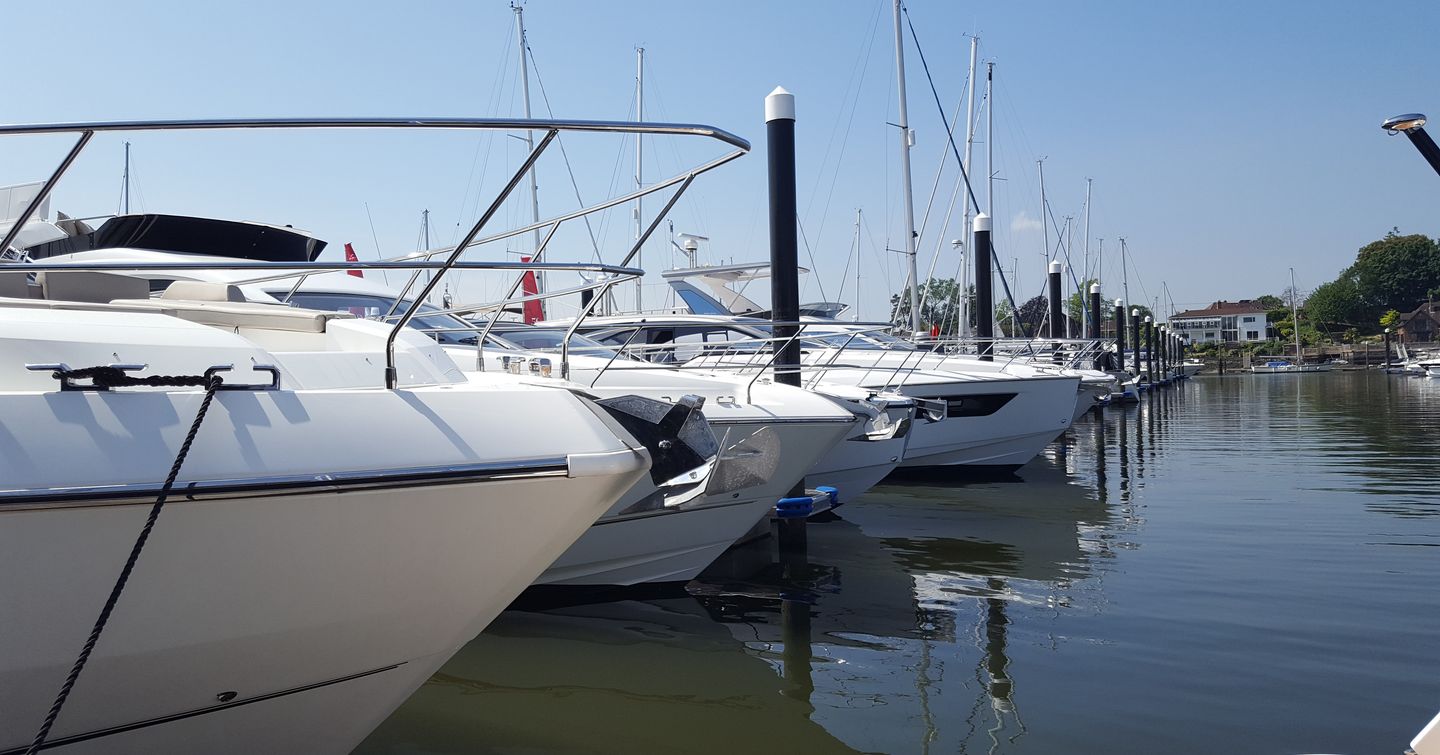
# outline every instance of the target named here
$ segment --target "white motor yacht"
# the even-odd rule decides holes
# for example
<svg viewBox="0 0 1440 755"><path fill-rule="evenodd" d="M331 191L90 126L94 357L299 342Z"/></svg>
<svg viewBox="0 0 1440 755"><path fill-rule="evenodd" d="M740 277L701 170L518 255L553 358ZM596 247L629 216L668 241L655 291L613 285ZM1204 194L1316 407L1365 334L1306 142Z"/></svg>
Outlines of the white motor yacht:
<svg viewBox="0 0 1440 755"><path fill-rule="evenodd" d="M1120 389L1120 382L1107 372L1048 363L1016 354L999 354L988 360L973 354L936 353L918 349L914 344L886 333L840 322L805 317L810 326L806 330L807 334L828 336L827 342L841 345L845 351L844 360L852 365L869 357L871 363L894 362L893 356L883 352L899 352L903 362L918 369L969 374L990 374L1009 377L1026 378L1062 376L1079 378L1071 419L1073 423L1097 406L1108 401L1111 395Z"/></svg>
<svg viewBox="0 0 1440 755"><path fill-rule="evenodd" d="M576 390L528 384L504 372L467 377L435 342L413 331L395 338L396 390L385 390L386 343L393 327L334 313L226 300L223 288L193 283L153 300L143 279L84 272L39 272L34 284L24 271L0 274L0 377L4 427L0 434L0 594L6 641L0 644L0 752L28 746L111 591L204 396L195 387L120 387L98 391L64 370L107 366L133 376L219 374L224 382L189 448L177 484L46 744L90 751L344 752L349 750L559 556L649 468L649 454L602 409Z"/></svg>
<svg viewBox="0 0 1440 755"><path fill-rule="evenodd" d="M1012 377L997 374L965 373L917 368L914 353L851 350L844 337L819 335L811 339L801 334L803 377L807 385L821 391L828 384L857 387L876 392L893 392L937 406L943 422L916 421L900 467L952 465L1012 468L1025 464L1071 424L1079 378L1074 376ZM604 343L617 346L630 342L640 345L651 358L694 367L749 367L752 371L769 369L769 356L757 347L773 339L769 321L731 316L693 315L624 315L586 319L580 329Z"/></svg>

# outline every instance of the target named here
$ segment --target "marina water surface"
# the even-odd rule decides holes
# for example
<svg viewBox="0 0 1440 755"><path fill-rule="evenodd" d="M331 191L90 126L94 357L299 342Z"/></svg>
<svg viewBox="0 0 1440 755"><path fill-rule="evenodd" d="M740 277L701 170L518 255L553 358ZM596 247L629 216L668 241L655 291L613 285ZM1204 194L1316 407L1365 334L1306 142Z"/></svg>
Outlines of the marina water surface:
<svg viewBox="0 0 1440 755"><path fill-rule="evenodd" d="M1040 458L1004 479L962 482L935 476L887 483L809 527L808 554L781 558L771 537L737 549L688 586L667 591L529 595L459 653L361 746L361 753L562 752L1109 752L1132 753L1303 752L1397 753L1440 706L1440 381L1370 373L1201 377L1084 418Z"/></svg>

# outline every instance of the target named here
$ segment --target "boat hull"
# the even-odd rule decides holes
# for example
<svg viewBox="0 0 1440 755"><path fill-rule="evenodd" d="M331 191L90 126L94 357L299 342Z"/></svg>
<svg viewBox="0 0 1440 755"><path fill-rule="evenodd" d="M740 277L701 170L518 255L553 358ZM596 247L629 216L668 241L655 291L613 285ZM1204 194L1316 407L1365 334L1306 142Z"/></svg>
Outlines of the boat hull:
<svg viewBox="0 0 1440 755"><path fill-rule="evenodd" d="M696 501L669 509L626 515L622 513L633 501L634 492L628 494L571 546L534 582L539 585L601 586L690 581L769 513L809 468L857 423L852 419L817 418L810 421L794 418L781 422L748 421L711 423L723 449L757 434L770 437L764 445L776 453L760 471L765 479L738 489L709 493ZM724 470L717 467L717 475L724 476ZM729 464L722 453L721 465Z"/></svg>
<svg viewBox="0 0 1440 755"><path fill-rule="evenodd" d="M1078 377L1008 379L958 382L947 385L902 386L901 392L915 398L964 400L968 396L1013 394L1013 398L994 412L980 416L948 416L940 422L917 421L900 467L917 467L963 465L986 467L1017 467L1027 463L1069 426L1075 411Z"/></svg>
<svg viewBox="0 0 1440 755"><path fill-rule="evenodd" d="M481 630L644 471L601 477L532 477L453 485L172 501L166 508L98 645L52 733L52 743L81 737L103 751L348 752L453 652ZM0 549L12 577L0 585L0 605L6 606L6 639L0 653L0 748L21 747L37 727L86 636L149 510L148 504L80 504L0 513Z"/></svg>

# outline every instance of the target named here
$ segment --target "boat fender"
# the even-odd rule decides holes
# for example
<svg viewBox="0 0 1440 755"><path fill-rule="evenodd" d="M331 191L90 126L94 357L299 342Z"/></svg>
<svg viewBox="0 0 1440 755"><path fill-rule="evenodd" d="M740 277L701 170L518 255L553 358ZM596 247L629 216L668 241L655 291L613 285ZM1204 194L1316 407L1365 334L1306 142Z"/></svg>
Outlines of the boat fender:
<svg viewBox="0 0 1440 755"><path fill-rule="evenodd" d="M813 511L813 500L808 496L802 497L788 497L780 499L775 506L776 516L781 519L800 518L808 517Z"/></svg>

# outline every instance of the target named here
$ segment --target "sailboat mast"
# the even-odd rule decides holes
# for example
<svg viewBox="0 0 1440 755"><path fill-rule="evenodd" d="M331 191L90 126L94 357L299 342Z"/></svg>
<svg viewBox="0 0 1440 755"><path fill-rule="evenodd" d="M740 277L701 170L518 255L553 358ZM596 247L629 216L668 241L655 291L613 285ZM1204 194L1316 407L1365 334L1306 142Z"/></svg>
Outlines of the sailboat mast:
<svg viewBox="0 0 1440 755"><path fill-rule="evenodd" d="M122 196L123 200L123 213L128 215L130 211L130 149L131 143L127 140L124 144L124 164Z"/></svg>
<svg viewBox="0 0 1440 755"><path fill-rule="evenodd" d="M1042 254L1048 264L1050 256L1050 248L1048 244L1048 217L1047 213L1048 207L1045 188L1043 165L1043 157L1036 161L1039 179L1041 206L1040 218L1042 226L1043 250Z"/></svg>
<svg viewBox="0 0 1440 755"><path fill-rule="evenodd" d="M1084 272L1080 276L1081 285L1090 279L1090 179L1085 179L1084 184Z"/></svg>
<svg viewBox="0 0 1440 755"><path fill-rule="evenodd" d="M524 118L528 120L532 117L529 83L528 78L527 45L523 16L523 8L518 5L511 5L516 17L517 42L519 57L519 66ZM532 222L539 222L538 198L538 188L535 170L533 166L528 172L532 211ZM532 251L532 259L539 250L541 239L540 229L534 231ZM534 147L533 133L526 129L524 139L528 151L533 153ZM537 288L541 291L545 290L543 271L537 277Z"/></svg>
<svg viewBox="0 0 1440 755"><path fill-rule="evenodd" d="M970 42L970 59L967 88L967 106L965 146L964 155L964 169L967 175L974 176L972 157L974 133L975 94L978 54L979 37L972 36ZM964 234L968 234L971 227L972 209L969 201L963 201L962 226ZM968 248L969 240L963 240L961 249Z"/></svg>
<svg viewBox="0 0 1440 755"><path fill-rule="evenodd" d="M1295 340L1297 366L1303 365L1303 355L1301 349L1301 345L1298 315L1298 292L1295 285L1294 270L1292 266L1290 269L1291 286L1290 288L1292 312L1292 318Z"/></svg>
<svg viewBox="0 0 1440 755"><path fill-rule="evenodd" d="M422 212L422 251L428 251L430 247L429 228L429 210L425 208ZM433 271L427 271L427 283L434 275Z"/></svg>
<svg viewBox="0 0 1440 755"><path fill-rule="evenodd" d="M855 229L855 298L856 302L854 320L860 322L861 294L861 244L860 237L862 217L862 208L856 208Z"/></svg>
<svg viewBox="0 0 1440 755"><path fill-rule="evenodd" d="M1128 308L1130 300L1128 289L1128 250L1125 238L1120 236L1122 264L1122 275L1123 293L1127 308Z"/></svg>
<svg viewBox="0 0 1440 755"><path fill-rule="evenodd" d="M901 179L903 188L906 250L909 273L910 322L912 336L919 336L921 315L919 309L919 288L911 177L910 149L912 144L912 134L908 126L907 98L901 20L901 0L893 0L893 11L898 99L898 126L900 134Z"/></svg>
<svg viewBox="0 0 1440 755"><path fill-rule="evenodd" d="M993 168L993 156L994 136L993 127L994 97L993 74L994 62L987 62L986 94L987 112L986 142L987 152L987 191L986 212L992 219L992 223L994 218L993 193L995 172Z"/></svg>
<svg viewBox="0 0 1440 755"><path fill-rule="evenodd" d="M637 122L644 122L643 91L644 47L636 47L636 87L635 91ZM643 188L642 180L643 158L643 136L639 133L635 134L635 183L637 191ZM635 229L635 240L639 242L643 235L643 198L637 196L634 213ZM637 312L643 312L642 295L643 277L635 280L635 303ZM637 252L636 267L643 268L643 248Z"/></svg>

